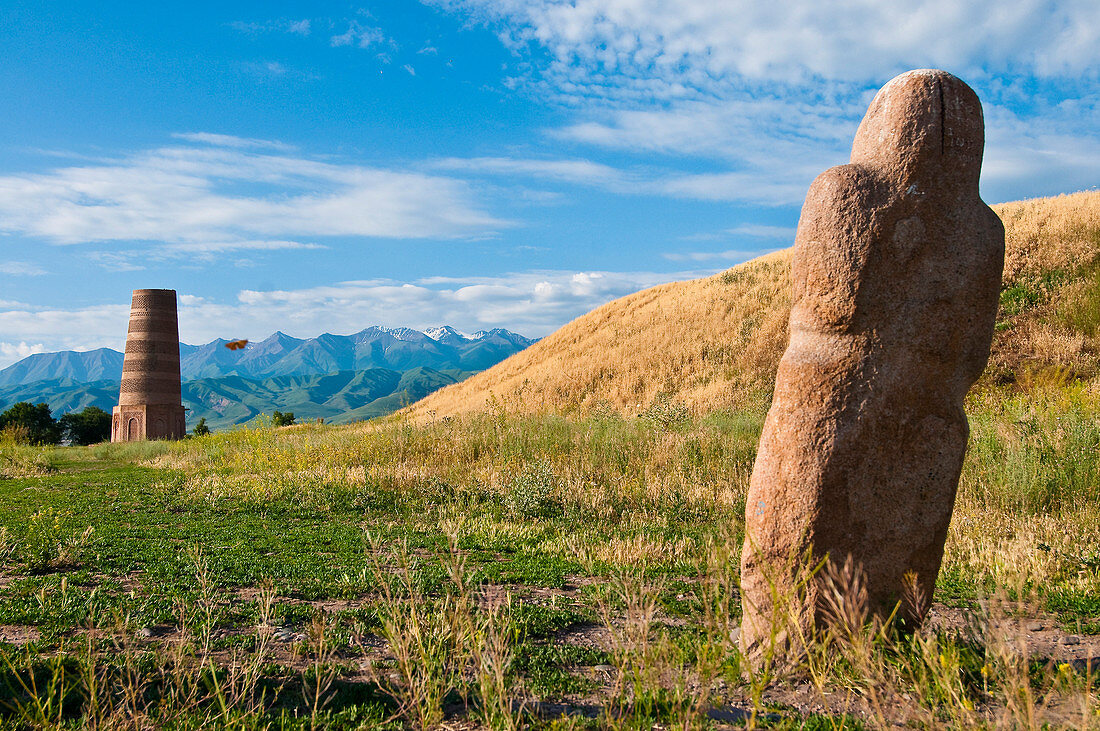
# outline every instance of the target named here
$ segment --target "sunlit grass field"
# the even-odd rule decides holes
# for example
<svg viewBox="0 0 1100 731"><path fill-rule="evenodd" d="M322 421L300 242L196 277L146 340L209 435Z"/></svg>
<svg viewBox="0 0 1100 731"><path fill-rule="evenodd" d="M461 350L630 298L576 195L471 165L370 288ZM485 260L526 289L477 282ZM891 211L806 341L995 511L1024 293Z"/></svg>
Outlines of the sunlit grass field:
<svg viewBox="0 0 1100 731"><path fill-rule="evenodd" d="M699 416L662 400L632 419L611 413L576 419L495 412L417 425L398 419L348 427L253 428L188 440L45 450L11 445L1 447L0 538L0 718L11 727L117 726L328 727L623 727L737 725L791 728L875 727L898 720L923 726L1094 726L1100 723L1091 656L1100 627L1099 399L1078 382L1014 392L986 390L970 399L972 438L929 631L916 638L839 636L799 673L776 679L744 667L735 642L740 609L736 590L744 496L765 407ZM1029 650L1029 635L1047 642Z"/></svg>

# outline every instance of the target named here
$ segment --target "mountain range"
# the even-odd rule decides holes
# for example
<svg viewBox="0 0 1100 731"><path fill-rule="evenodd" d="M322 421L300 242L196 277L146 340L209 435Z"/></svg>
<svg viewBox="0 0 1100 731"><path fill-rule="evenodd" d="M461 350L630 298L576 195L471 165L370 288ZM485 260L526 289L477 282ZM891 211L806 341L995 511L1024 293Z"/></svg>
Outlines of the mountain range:
<svg viewBox="0 0 1100 731"><path fill-rule="evenodd" d="M279 332L238 352L224 347L226 340L216 340L198 347L181 343L182 394L189 427L204 417L211 428L220 428L244 423L273 410L292 411L298 420L320 419L340 423L371 418L393 412L444 386L454 384L526 348L535 341L500 328L466 335L446 326L425 331L371 327L347 337L329 334L309 339L294 338ZM93 405L108 411L117 403L124 354L106 348L84 352L70 351L32 355L0 371L0 411L19 401L47 402L55 416Z"/></svg>
<svg viewBox="0 0 1100 731"><path fill-rule="evenodd" d="M388 328L373 326L351 335L324 334L314 338L300 339L279 332L237 351L224 347L227 340L219 339L198 346L180 343L181 374L183 381L231 376L260 379L278 376L313 375L380 368L401 372L420 367L442 370L481 371L536 342L502 328L465 335L448 326L421 331L405 328ZM34 354L0 371L0 388L48 380L68 379L78 383L121 379L123 354L110 348L83 352L68 351Z"/></svg>

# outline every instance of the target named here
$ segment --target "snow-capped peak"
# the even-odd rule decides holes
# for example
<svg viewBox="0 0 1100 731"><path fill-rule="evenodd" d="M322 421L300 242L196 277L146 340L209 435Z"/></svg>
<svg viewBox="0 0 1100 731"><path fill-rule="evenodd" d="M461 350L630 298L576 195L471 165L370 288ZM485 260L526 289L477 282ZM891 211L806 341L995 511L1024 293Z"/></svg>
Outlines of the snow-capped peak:
<svg viewBox="0 0 1100 731"><path fill-rule="evenodd" d="M426 333L406 327L401 327L392 329L386 328L380 328L384 331L387 332L397 340L408 341L422 341Z"/></svg>
<svg viewBox="0 0 1100 731"><path fill-rule="evenodd" d="M423 331L425 335L434 340L445 343L457 340L468 340L472 338L468 334L458 331L452 327L447 325L438 327L430 328Z"/></svg>

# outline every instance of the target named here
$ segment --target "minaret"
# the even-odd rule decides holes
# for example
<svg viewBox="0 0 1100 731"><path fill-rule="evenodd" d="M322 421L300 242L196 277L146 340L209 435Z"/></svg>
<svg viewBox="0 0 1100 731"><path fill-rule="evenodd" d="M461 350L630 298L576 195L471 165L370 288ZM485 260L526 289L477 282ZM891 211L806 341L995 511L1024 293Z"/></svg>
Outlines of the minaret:
<svg viewBox="0 0 1100 731"><path fill-rule="evenodd" d="M184 410L182 403L176 291L168 289L134 289L125 351L119 403L113 410L111 442L182 438L186 432Z"/></svg>

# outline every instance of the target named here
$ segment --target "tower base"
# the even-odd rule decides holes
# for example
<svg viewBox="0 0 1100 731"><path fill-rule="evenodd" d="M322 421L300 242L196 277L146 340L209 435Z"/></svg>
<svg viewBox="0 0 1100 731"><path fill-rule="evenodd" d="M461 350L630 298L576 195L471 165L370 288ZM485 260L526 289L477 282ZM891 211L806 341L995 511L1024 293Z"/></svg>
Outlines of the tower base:
<svg viewBox="0 0 1100 731"><path fill-rule="evenodd" d="M120 405L113 408L111 442L118 442L163 439L173 440L180 439L185 435L185 411L183 405Z"/></svg>

